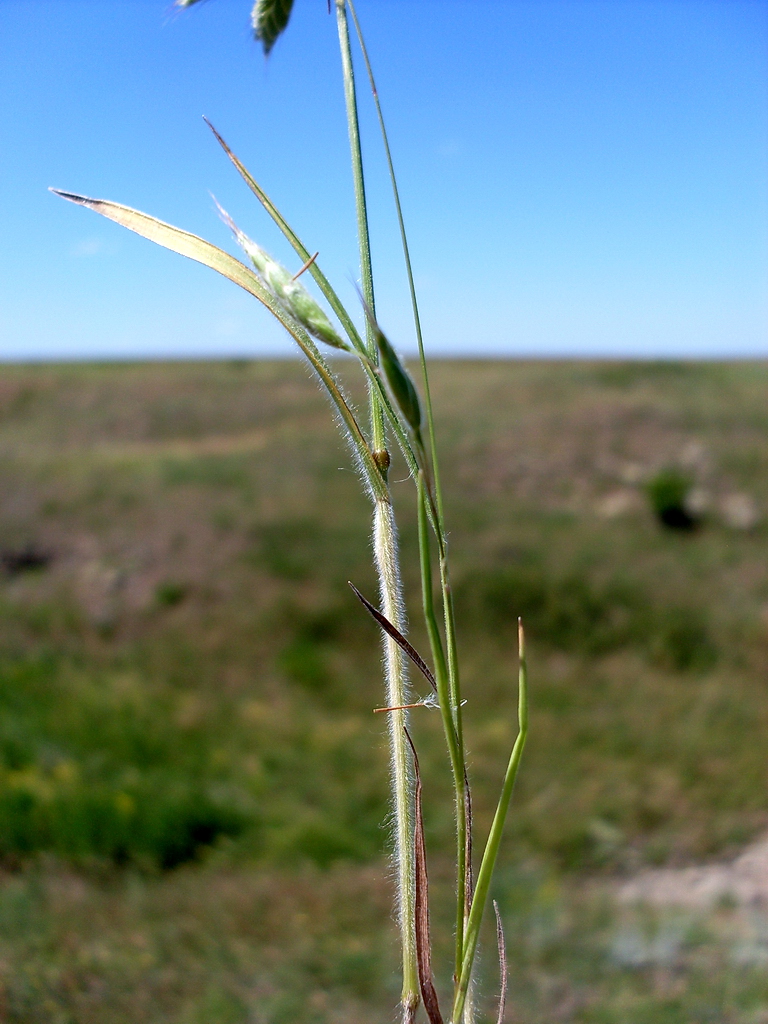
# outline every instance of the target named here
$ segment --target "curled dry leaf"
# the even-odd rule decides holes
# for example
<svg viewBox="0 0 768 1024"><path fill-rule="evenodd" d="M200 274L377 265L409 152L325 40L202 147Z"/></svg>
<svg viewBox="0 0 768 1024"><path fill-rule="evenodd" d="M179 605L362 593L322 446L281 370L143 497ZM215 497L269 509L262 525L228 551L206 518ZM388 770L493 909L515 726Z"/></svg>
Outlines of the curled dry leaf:
<svg viewBox="0 0 768 1024"><path fill-rule="evenodd" d="M505 940L502 922L497 902L494 899L493 904L496 920L497 940L500 970L500 993L497 1020L497 1024L503 1024L504 1015L506 1003L506 998L508 982L508 972Z"/></svg>
<svg viewBox="0 0 768 1024"><path fill-rule="evenodd" d="M467 770L465 765L464 770L464 798L466 827L465 828L465 867L466 873L465 896L465 918L468 918L474 893L474 877L472 861L473 849L473 816L471 792Z"/></svg>
<svg viewBox="0 0 768 1024"><path fill-rule="evenodd" d="M377 609L370 603L352 583L348 581L351 588L366 609L381 627L402 649L426 678L434 692L437 693L437 685L433 674L423 659L416 650L397 628Z"/></svg>

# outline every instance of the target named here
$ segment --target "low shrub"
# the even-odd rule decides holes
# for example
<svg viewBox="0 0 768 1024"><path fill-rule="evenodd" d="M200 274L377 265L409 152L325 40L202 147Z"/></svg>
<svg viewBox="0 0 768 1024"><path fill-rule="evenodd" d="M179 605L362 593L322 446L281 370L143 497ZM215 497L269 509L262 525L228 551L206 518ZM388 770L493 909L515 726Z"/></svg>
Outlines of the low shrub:
<svg viewBox="0 0 768 1024"><path fill-rule="evenodd" d="M661 524L670 529L689 531L695 529L700 523L700 517L691 506L690 497L694 482L688 475L676 468L668 468L660 471L647 483L647 491L652 510Z"/></svg>
<svg viewBox="0 0 768 1024"><path fill-rule="evenodd" d="M196 858L201 851L224 836L237 837L249 823L243 813L214 801L204 790L184 781L171 786L167 777L141 779L136 783L122 787L115 783L85 781L72 762L62 762L51 773L34 766L22 772L7 772L0 783L0 859L11 865L41 850L78 864L98 862L131 863L143 868L170 869Z"/></svg>

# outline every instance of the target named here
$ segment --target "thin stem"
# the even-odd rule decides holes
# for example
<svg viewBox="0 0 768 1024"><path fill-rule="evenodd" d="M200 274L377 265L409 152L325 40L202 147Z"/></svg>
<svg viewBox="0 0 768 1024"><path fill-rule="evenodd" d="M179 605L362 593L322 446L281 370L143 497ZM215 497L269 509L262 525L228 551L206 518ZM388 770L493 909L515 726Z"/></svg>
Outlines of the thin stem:
<svg viewBox="0 0 768 1024"><path fill-rule="evenodd" d="M346 10L346 0L336 0L336 10L344 83L345 98L352 164L361 266L361 281L364 300L371 311L375 316L375 305L369 232L363 166L354 75ZM370 393L372 442L374 451L384 453L386 449L383 415L378 398L374 393ZM374 364L378 364L378 352L374 335L370 323L366 323L366 338L369 357Z"/></svg>
<svg viewBox="0 0 768 1024"><path fill-rule="evenodd" d="M385 151L401 237L401 241L410 291L413 317L422 372L433 480L435 531L438 543L441 588L448 659L449 691L459 758L463 767L464 761L462 708L453 601L447 557L447 537L444 524L443 503L438 461L431 394L414 279L398 186L384 119L369 57L353 0L347 0L354 23L369 79ZM459 850L459 904L461 908L457 916L457 975L459 972L466 910L463 902L468 886L468 872L471 868L465 852L470 844L463 795L464 778L462 768L462 784L461 811L457 811L457 836Z"/></svg>
<svg viewBox="0 0 768 1024"><path fill-rule="evenodd" d="M464 766L451 707L451 698L445 656L435 613L432 590L432 570L429 546L430 534L428 526L427 497L424 476L420 472L418 480L418 526L422 587L423 608L435 669L438 697L453 776L457 830L457 902L455 940L455 976L459 977L462 962L467 873L466 854L466 832L467 828Z"/></svg>
<svg viewBox="0 0 768 1024"><path fill-rule="evenodd" d="M439 529L444 538L442 493L440 483L431 396L416 291L404 221L395 172L384 119L369 57L354 5L353 0L347 0L368 75L376 110L385 151L396 210L411 299L413 317L422 372L430 449L434 482L434 489Z"/></svg>
<svg viewBox="0 0 768 1024"><path fill-rule="evenodd" d="M447 666L441 638L435 613L432 589L432 571L429 539L426 485L423 472L420 471L417 478L418 510L418 528L423 608L437 678L447 679ZM448 734L455 740L455 730L451 729Z"/></svg>
<svg viewBox="0 0 768 1024"><path fill-rule="evenodd" d="M466 930L462 967L454 1003L452 1021L456 1024L462 1015L470 983L479 935L479 930L500 845L506 817L527 735L528 718L527 671L523 628L519 623L519 677L518 708L519 730L510 758L500 796L483 855Z"/></svg>
<svg viewBox="0 0 768 1024"><path fill-rule="evenodd" d="M446 551L444 547L440 557L439 567L444 615L444 625L448 658L449 679L455 724L460 747L463 757L463 727L461 709L461 695L455 625L455 616L452 591Z"/></svg>

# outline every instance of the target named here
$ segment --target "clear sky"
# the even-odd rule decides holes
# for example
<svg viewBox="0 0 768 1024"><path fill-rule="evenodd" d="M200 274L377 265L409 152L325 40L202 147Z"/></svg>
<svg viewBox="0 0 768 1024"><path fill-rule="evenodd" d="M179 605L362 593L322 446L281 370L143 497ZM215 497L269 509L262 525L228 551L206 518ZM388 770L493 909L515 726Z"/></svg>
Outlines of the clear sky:
<svg viewBox="0 0 768 1024"><path fill-rule="evenodd" d="M412 247L429 351L448 354L704 356L768 355L768 2L764 0L357 0L388 122ZM249 32L249 0L212 0L176 14L168 0L0 0L0 358L223 356L291 353L290 345L255 300L209 271L48 194L47 185L133 205L236 251L213 207L210 190L245 231L293 268L297 261L222 153L200 117L207 115L282 209L352 307L357 266L353 205L334 20L323 0L297 0L288 30L266 62ZM361 87L380 321L402 351L414 348L402 262L369 96Z"/></svg>

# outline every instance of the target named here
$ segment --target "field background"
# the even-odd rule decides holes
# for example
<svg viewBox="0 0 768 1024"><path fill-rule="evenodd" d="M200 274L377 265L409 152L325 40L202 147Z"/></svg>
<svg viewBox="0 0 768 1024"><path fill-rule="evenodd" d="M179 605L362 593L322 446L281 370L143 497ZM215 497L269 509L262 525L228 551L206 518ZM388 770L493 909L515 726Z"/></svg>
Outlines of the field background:
<svg viewBox="0 0 768 1024"><path fill-rule="evenodd" d="M369 510L321 394L298 362L4 366L0 384L0 1020L20 1024L310 1024L391 1020L398 993L387 859L387 772L377 633L346 585L375 595L368 540ZM530 640L531 732L494 893L505 917L511 965L510 1022L768 1022L768 919L758 907L719 906L712 911L628 907L616 900L617 885L648 866L685 864L733 856L768 826L765 743L768 732L768 368L765 364L436 361L433 382L451 541L478 837L486 831L515 730L515 618L523 614ZM437 712L419 709L412 718L424 779L439 979L445 985L451 944L450 785ZM645 483L668 466L690 475L705 509L699 530L665 530L652 515ZM396 459L392 469L415 644L422 647L412 486ZM493 936L488 933L482 967L489 1016L497 983Z"/></svg>

